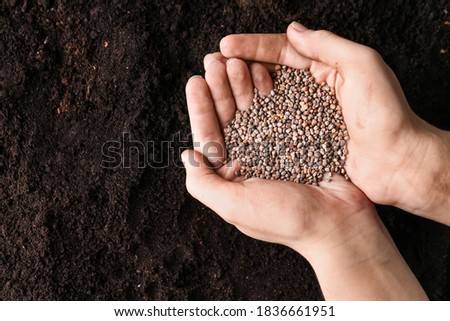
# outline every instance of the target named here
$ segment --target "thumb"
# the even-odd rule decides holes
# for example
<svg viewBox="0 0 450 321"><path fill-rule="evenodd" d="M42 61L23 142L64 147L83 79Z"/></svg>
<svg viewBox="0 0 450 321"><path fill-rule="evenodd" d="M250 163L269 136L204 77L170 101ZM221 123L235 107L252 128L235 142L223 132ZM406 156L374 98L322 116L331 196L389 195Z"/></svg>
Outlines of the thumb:
<svg viewBox="0 0 450 321"><path fill-rule="evenodd" d="M363 50L369 49L369 48L338 36L331 32L324 30L311 30L297 22L292 22L287 29L287 38L293 48L301 55L315 61L321 62L335 68L340 72L360 57Z"/></svg>
<svg viewBox="0 0 450 321"><path fill-rule="evenodd" d="M242 184L235 182L231 182L224 179L217 174L202 154L193 150L185 150L181 156L182 160L186 169L186 187L189 193L195 198L210 208L222 217L226 221L233 224L235 216L239 210L240 206Z"/></svg>

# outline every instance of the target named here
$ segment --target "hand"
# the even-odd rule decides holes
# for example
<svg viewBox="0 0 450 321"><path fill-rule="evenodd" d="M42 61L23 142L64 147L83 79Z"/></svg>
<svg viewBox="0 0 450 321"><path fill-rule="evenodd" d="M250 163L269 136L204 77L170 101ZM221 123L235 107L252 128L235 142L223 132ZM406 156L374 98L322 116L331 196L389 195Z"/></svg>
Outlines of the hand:
<svg viewBox="0 0 450 321"><path fill-rule="evenodd" d="M248 108L252 97L254 84L261 93L271 90L270 76L262 64L251 64L249 69L245 63L238 59L226 59L218 53L205 57L206 79L194 75L185 88L194 141L194 150L184 152L182 156L187 172L186 185L190 193L244 233L257 239L286 245L303 254L312 264L317 274L326 299L426 299L424 292L398 252L388 233L379 219L372 204L358 188L337 174L330 181L324 180L317 186L308 186L295 183L251 178L246 180L233 175L239 164L217 167L223 162L225 155L222 130L234 116L236 108ZM359 287L362 281L366 286L363 292Z"/></svg>
<svg viewBox="0 0 450 321"><path fill-rule="evenodd" d="M246 234L252 237L270 242L283 244L306 254L312 243L317 242L333 232L339 225L346 225L352 216L356 216L354 221L365 218L367 226L372 226L374 209L372 204L359 189L339 175L335 174L330 182L326 180L319 183L319 187L281 181L276 181L252 178L245 180L234 175L240 164L234 163L221 166L225 158L225 150L222 131L232 119L237 108L244 109L249 107L253 96L253 82L259 90L270 91L272 84L267 70L252 66L249 70L243 61L235 59L224 61L224 57L216 53L205 58L206 79L196 76L190 79L186 87L186 93L194 143L194 151L189 151L182 155L187 172L187 188L190 193ZM338 240L334 239L329 242L335 245Z"/></svg>
<svg viewBox="0 0 450 321"><path fill-rule="evenodd" d="M407 211L427 217L443 223L450 224L450 172L448 162L450 155L450 134L430 126L413 113L392 70L386 65L375 50L339 37L327 31L312 31L297 23L292 23L285 34L245 35L233 35L225 37L221 42L221 53L226 57L236 57L251 61L282 64L297 68L309 68L318 82L326 81L328 85L334 87L341 106L350 136L346 165L346 170L353 183L358 187L373 201L378 203L397 206Z"/></svg>

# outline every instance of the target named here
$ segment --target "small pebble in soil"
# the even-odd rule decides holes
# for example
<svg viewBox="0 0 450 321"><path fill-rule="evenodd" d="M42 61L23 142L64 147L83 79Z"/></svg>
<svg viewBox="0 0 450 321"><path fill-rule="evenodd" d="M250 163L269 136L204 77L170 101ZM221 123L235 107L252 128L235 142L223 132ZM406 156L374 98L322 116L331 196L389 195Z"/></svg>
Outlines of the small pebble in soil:
<svg viewBox="0 0 450 321"><path fill-rule="evenodd" d="M324 177L325 173L338 173L348 179L344 166L347 153L347 143L349 137L340 106L336 98L334 90L325 83L317 84L309 69L295 69L285 66L276 66L274 76L274 88L268 96L261 96L256 89L252 104L248 110L237 110L235 117L224 130L224 134L228 160L238 160L240 164L240 170L234 173L239 176L289 181L306 184L317 185Z"/></svg>

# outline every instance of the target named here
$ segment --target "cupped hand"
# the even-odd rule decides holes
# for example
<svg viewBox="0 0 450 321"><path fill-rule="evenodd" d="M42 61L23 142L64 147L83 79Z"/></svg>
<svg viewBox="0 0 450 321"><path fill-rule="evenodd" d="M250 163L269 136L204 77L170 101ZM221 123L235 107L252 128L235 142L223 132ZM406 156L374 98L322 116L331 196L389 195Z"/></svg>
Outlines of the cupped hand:
<svg viewBox="0 0 450 321"><path fill-rule="evenodd" d="M184 152L183 159L187 172L187 188L192 195L246 234L257 239L287 245L305 254L311 244L335 237L335 231L356 222L370 226L375 222L375 213L372 204L358 188L337 174L321 182L319 186L308 186L295 183L252 178L245 180L234 175L240 164L229 163L222 166L226 155L222 131L233 118L236 110L249 108L253 97L254 87L263 93L268 93L272 88L272 81L268 71L263 65L256 63L248 65L243 61L238 59L227 60L219 52L205 56L205 79L199 76L191 77L186 87L186 94L195 150ZM329 241L335 246L340 240L336 238Z"/></svg>
<svg viewBox="0 0 450 321"><path fill-rule="evenodd" d="M444 222L449 221L449 217L435 216L441 212L448 212L446 208L440 210L435 208L436 203L442 207L440 200L446 194L437 190L435 186L447 186L450 179L450 175L439 171L447 154L440 150L450 150L449 144L435 143L443 132L433 128L415 115L410 108L399 83L395 75L375 50L337 36L327 31L314 31L294 22L289 27L286 34L246 34L226 36L221 42L221 53L226 57L237 57L245 60L287 65L296 68L309 68L317 82L325 81L330 86L334 87L338 99L340 103L350 136L346 166L346 171L353 183L357 186L374 202L398 206L408 211Z"/></svg>
<svg viewBox="0 0 450 321"><path fill-rule="evenodd" d="M234 225L245 234L256 239L287 245L309 259L317 275L326 299L427 299L425 294L399 253L387 231L378 217L373 205L357 187L337 174L322 181L316 186L281 181L236 177L233 173L240 167L236 162L223 165L226 155L222 131L232 119L237 109L244 109L250 106L255 86L261 93L268 93L272 88L272 81L266 66L258 63L247 64L240 59L226 59L219 52L205 56L205 78L196 75L190 79L186 87L187 101L195 150L184 151L182 157L186 170L186 185L190 194L220 215L224 220Z"/></svg>

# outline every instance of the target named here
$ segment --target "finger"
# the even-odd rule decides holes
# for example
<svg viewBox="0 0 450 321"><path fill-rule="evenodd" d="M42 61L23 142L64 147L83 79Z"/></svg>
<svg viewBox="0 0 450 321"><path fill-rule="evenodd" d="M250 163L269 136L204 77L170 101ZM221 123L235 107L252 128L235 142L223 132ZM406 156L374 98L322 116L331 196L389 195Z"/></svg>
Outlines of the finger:
<svg viewBox="0 0 450 321"><path fill-rule="evenodd" d="M272 75L275 71L276 73L276 66L279 65L274 63L258 62L260 64L264 66L265 68L269 73L269 75Z"/></svg>
<svg viewBox="0 0 450 321"><path fill-rule="evenodd" d="M212 168L208 165L203 156L198 152L192 150L188 150L182 153L182 160L186 169L186 186L189 193L195 198L210 208L222 217L226 221L233 224L235 215L239 213L240 209L241 195L241 184L228 181L216 174Z"/></svg>
<svg viewBox="0 0 450 321"><path fill-rule="evenodd" d="M353 62L361 55L361 51L369 48L338 36L326 30L309 30L297 22L293 22L287 29L287 38L292 47L302 56L312 60L324 63L342 72L345 66Z"/></svg>
<svg viewBox="0 0 450 321"><path fill-rule="evenodd" d="M229 122L233 119L236 109L232 91L229 83L225 64L218 60L210 61L206 67L205 78L210 90L219 123L222 128L226 127Z"/></svg>
<svg viewBox="0 0 450 321"><path fill-rule="evenodd" d="M215 53L210 53L205 56L203 62L205 70L206 70L208 65L213 61L219 60L220 61L225 64L228 59L223 56L220 52L213 52Z"/></svg>
<svg viewBox="0 0 450 321"><path fill-rule="evenodd" d="M228 60L228 58L224 57L221 52L213 52L215 53L210 53L204 56L203 62L205 70L209 63L213 61L218 60L225 64ZM261 62L261 64L263 64L269 72L269 73L273 73L275 70L275 68L276 64L272 63L265 63Z"/></svg>
<svg viewBox="0 0 450 321"><path fill-rule="evenodd" d="M248 68L245 62L239 59L233 58L227 61L226 69L229 80L230 85L234 98L236 105L237 109L243 110L248 109L251 105L253 97L253 85L250 73Z"/></svg>
<svg viewBox="0 0 450 321"><path fill-rule="evenodd" d="M220 43L220 48L222 55L229 58L234 57L246 60L285 65L300 69L305 68L310 68L311 60L301 55L292 47L288 41L286 34L238 34L234 35L230 35L223 38Z"/></svg>
<svg viewBox="0 0 450 321"><path fill-rule="evenodd" d="M208 161L215 166L220 166L223 162L225 158L225 152L224 143L211 96L207 83L201 76L192 76L189 80L186 86L186 95L191 127L194 143L194 149L198 151L208 158Z"/></svg>
<svg viewBox="0 0 450 321"><path fill-rule="evenodd" d="M252 80L254 87L258 90L261 95L268 95L273 89L273 82L268 70L267 70L265 66L259 63L251 63L249 68Z"/></svg>

